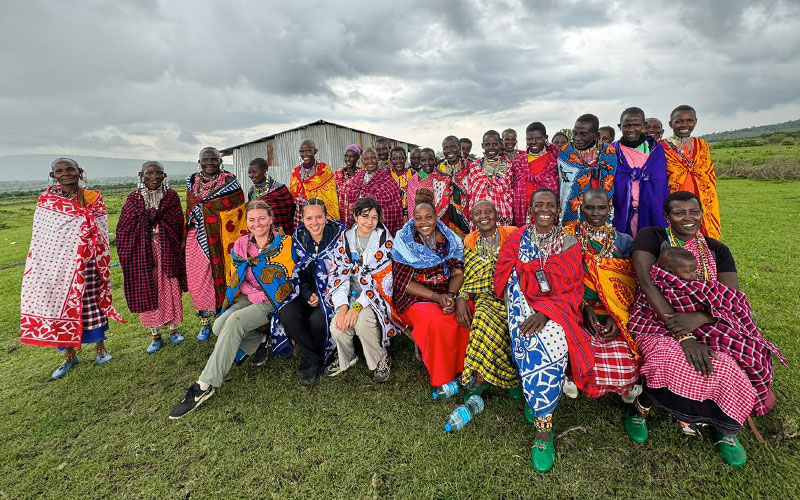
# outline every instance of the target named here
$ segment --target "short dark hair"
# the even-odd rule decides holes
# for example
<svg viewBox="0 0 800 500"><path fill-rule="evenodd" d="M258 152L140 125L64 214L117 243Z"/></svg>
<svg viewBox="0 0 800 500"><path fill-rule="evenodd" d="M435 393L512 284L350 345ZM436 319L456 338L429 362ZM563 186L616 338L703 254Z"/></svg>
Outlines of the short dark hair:
<svg viewBox="0 0 800 500"><path fill-rule="evenodd" d="M366 211L371 211L369 210L375 209L377 213L379 220L382 220L382 209L380 205L375 198L370 196L360 198L352 205L351 210L352 214L354 218Z"/></svg>
<svg viewBox="0 0 800 500"><path fill-rule="evenodd" d="M585 123L590 124L595 132L599 130L599 119L596 115L590 114L584 114L579 116L575 123Z"/></svg>
<svg viewBox="0 0 800 500"><path fill-rule="evenodd" d="M482 143L485 142L487 136L495 136L497 137L499 141L503 141L501 136L496 130L490 129L483 134L482 139Z"/></svg>
<svg viewBox="0 0 800 500"><path fill-rule="evenodd" d="M511 128L506 128L508 129L503 130L501 137L506 135L507 133L512 132L515 134L516 137L517 133L516 130L515 130Z"/></svg>
<svg viewBox="0 0 800 500"><path fill-rule="evenodd" d="M379 137L374 141L374 145L376 145L380 143L384 143L388 146L390 145L388 139L384 137Z"/></svg>
<svg viewBox="0 0 800 500"><path fill-rule="evenodd" d="M613 141L615 137L615 131L613 127L609 126L605 126L598 128L598 132L602 130L607 131L611 139L611 141Z"/></svg>
<svg viewBox="0 0 800 500"><path fill-rule="evenodd" d="M590 188L584 192L583 197L584 201L588 196L595 195L601 195L607 200L605 201L610 201L609 196L607 191L601 188Z"/></svg>
<svg viewBox="0 0 800 500"><path fill-rule="evenodd" d="M471 139L465 137L460 139L459 140L459 144L465 143L471 145L472 147L473 143L471 140Z"/></svg>
<svg viewBox="0 0 800 500"><path fill-rule="evenodd" d="M406 149L401 146L398 145L391 148L390 153L390 155L394 153L396 151L401 151L406 157L407 155Z"/></svg>
<svg viewBox="0 0 800 500"><path fill-rule="evenodd" d="M543 135L547 136L546 128L544 124L540 122L531 122L526 128L526 134L535 131L540 131Z"/></svg>
<svg viewBox="0 0 800 500"><path fill-rule="evenodd" d="M262 169L266 171L268 169L269 165L267 160L259 157L254 159L249 162L249 166L257 166Z"/></svg>
<svg viewBox="0 0 800 500"><path fill-rule="evenodd" d="M544 192L545 192L549 193L553 195L556 201L556 203L559 203L559 197L557 193L552 189L548 188L538 188L531 196L529 202L529 206L532 206L534 197L538 194Z"/></svg>
<svg viewBox="0 0 800 500"><path fill-rule="evenodd" d="M569 141L569 137L568 136L565 132L561 131L558 131L552 136L551 141L555 139L555 137L559 136L563 136L564 137Z"/></svg>
<svg viewBox="0 0 800 500"><path fill-rule="evenodd" d="M646 116L644 112L641 108L637 107L629 107L622 111L620 118L620 124L625 115L639 115L642 117L642 121L645 122L646 120Z"/></svg>
<svg viewBox="0 0 800 500"><path fill-rule="evenodd" d="M448 135L450 136L445 137L442 142L442 146L444 146L444 143L448 141L454 141L457 143L456 144L460 145L461 140L459 140L456 136L452 135ZM471 140L470 143L471 145Z"/></svg>
<svg viewBox="0 0 800 500"><path fill-rule="evenodd" d="M435 151L431 148L427 147L423 148L422 147L420 154L427 153L428 153L434 156L434 160L436 156L436 155Z"/></svg>
<svg viewBox="0 0 800 500"><path fill-rule="evenodd" d="M675 201L687 201L692 199L696 200L701 210L702 210L702 203L698 196L694 193L687 191L677 191L668 195L665 199L663 205L663 209L664 213L669 214L670 212L670 204Z"/></svg>
<svg viewBox="0 0 800 500"><path fill-rule="evenodd" d="M690 111L694 114L696 119L697 114L694 108L688 105L680 105L675 108L674 108L670 114L670 121L671 121L675 113L676 113L684 111Z"/></svg>

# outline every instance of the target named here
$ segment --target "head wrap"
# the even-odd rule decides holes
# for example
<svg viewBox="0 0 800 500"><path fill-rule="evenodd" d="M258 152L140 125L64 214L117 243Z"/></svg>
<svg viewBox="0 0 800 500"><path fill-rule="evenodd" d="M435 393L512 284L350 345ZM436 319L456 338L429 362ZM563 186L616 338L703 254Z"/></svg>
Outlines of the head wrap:
<svg viewBox="0 0 800 500"><path fill-rule="evenodd" d="M350 144L346 149L347 152L349 150L355 152L356 154L360 156L362 152L362 151L361 147L355 144Z"/></svg>

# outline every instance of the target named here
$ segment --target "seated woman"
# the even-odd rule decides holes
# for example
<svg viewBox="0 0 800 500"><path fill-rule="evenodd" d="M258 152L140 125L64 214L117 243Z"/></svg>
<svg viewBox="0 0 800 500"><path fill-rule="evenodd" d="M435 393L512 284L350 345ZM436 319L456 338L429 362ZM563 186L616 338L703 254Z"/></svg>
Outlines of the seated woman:
<svg viewBox="0 0 800 500"><path fill-rule="evenodd" d="M516 388L511 395L517 399L522 396L516 369L511 358L510 341L505 303L494 294L493 279L499 249L506 240L517 228L497 225L497 211L489 200L481 200L473 206L472 221L478 230L467 235L464 241L464 281L457 298L456 307L457 319L460 325L471 330L462 375L462 384L474 387L465 394L465 401L472 394L481 394L490 384L510 390ZM471 311L469 301L474 301L474 315Z"/></svg>
<svg viewBox="0 0 800 500"><path fill-rule="evenodd" d="M779 354L776 348L758 335L755 325L743 319L751 315L742 295L732 293L739 286L735 263L729 249L723 244L700 233L703 217L700 199L693 193L678 190L664 200L664 215L669 224L668 228L650 227L640 230L634 241L633 260L641 292L632 306L629 327L643 355L641 373L646 382L644 392L635 401L636 413L626 418L626 430L631 438L640 443L648 438L646 419L653 403L670 412L683 433L699 436L698 424L712 425L716 431L716 446L725 461L733 467L746 464L746 452L736 437L749 413L766 414L774 403L774 397L769 389L772 373L771 352ZM679 247L691 252L695 259L697 279L711 283L680 282L665 271L653 266L659 256L669 247ZM731 306L741 308L737 318L729 314ZM719 307L721 298L732 301L725 307ZM698 297L708 297L698 303Z"/></svg>
<svg viewBox="0 0 800 500"><path fill-rule="evenodd" d="M433 193L437 216L444 224L448 214L448 209L450 201L451 185L451 180L449 176L435 169L436 163L435 152L430 148L423 148L420 154L420 163L421 167L419 171L415 173L409 181L407 194L409 200L412 200L408 207L408 220L413 219L414 203L417 191L421 189L427 189Z"/></svg>
<svg viewBox="0 0 800 500"><path fill-rule="evenodd" d="M367 148L361 156L363 169L357 172L349 185L347 196L349 200L357 200L364 197L373 197L383 209L385 225L392 237L403 225L403 208L400 189L388 170L378 169L378 157L376 151L372 148Z"/></svg>
<svg viewBox="0 0 800 500"><path fill-rule="evenodd" d="M150 330L151 342L147 349L148 354L156 353L162 346L162 329L168 329L170 344L180 344L184 339L177 330L183 318L182 292L187 290L185 267L185 256L182 249L184 217L179 195L167 185L163 166L159 162L149 161L143 164L139 177L139 188L129 194L121 210L116 230L116 245L124 280L124 291L127 304L131 312L139 314L142 325Z"/></svg>
<svg viewBox="0 0 800 500"><path fill-rule="evenodd" d="M105 333L108 329L108 318L124 322L113 306L109 270L109 252L107 212L100 191L85 189L79 185L86 180L83 169L71 158L58 158L51 164L50 185L40 196L34 213L30 247L22 280L21 300L20 341L25 344L52 346L64 351L65 360L52 374L52 379L59 379L78 363L76 350L84 344L95 343L95 362L101 366L113 358L105 349Z"/></svg>
<svg viewBox="0 0 800 500"><path fill-rule="evenodd" d="M608 223L610 207L607 191L599 188L593 188L586 191L580 208L583 221L564 229L576 237L580 245L583 259L583 300L581 304L584 329L589 334L595 362L595 381L586 390L587 395L594 398L610 392L620 394L626 402L632 403L636 393L641 392L641 386L635 386L638 379L638 352L634 341L627 328L629 312L636 289L636 279L630 256L633 238L618 231Z"/></svg>
<svg viewBox="0 0 800 500"><path fill-rule="evenodd" d="M469 329L458 324L455 313L455 296L463 282L463 244L459 237L437 219L430 190L419 190L415 202L414 218L408 221L395 237L393 252L393 300L395 311L404 323L412 328L412 336L419 348L432 385L439 386L447 383L463 371L466 348L469 338Z"/></svg>
<svg viewBox="0 0 800 500"><path fill-rule="evenodd" d="M540 188L532 196L530 209L532 224L510 235L500 250L494 280L495 294L505 296L511 341L512 356L517 366L524 394L535 419L536 435L531 457L534 468L540 472L546 472L553 466L554 456L552 429L552 414L561 395L568 359L571 369L572 379L579 389L586 390L594 383L594 358L588 334L579 325L580 305L583 293L581 251L576 239L557 224L560 212L559 200L555 192L547 188Z"/></svg>
<svg viewBox="0 0 800 500"><path fill-rule="evenodd" d="M332 269L328 277L328 294L336 314L330 325L330 331L337 347L338 356L325 370L325 375L334 376L343 372L359 360L354 351L354 336L358 336L363 350L368 369L373 372L373 382L384 383L390 375L391 361L386 349L391 338L403 329L393 320L391 307L392 239L381 222L382 212L380 205L372 198L362 198L353 203L352 210L355 226L340 234L337 240Z"/></svg>
<svg viewBox="0 0 800 500"><path fill-rule="evenodd" d="M269 204L258 198L246 204L246 221L249 234L241 236L233 245L231 271L223 312L213 324L213 333L218 336L213 351L197 381L191 385L183 399L170 410L169 419L178 419L191 412L213 395L216 388L221 386L239 350L252 355L260 345L262 338L260 328L268 323L269 319L284 303L292 292L291 277L295 266L292 254L292 238L278 234L274 229L273 212Z"/></svg>
<svg viewBox="0 0 800 500"><path fill-rule="evenodd" d="M316 384L330 355L335 352L336 347L328 328L333 318L333 304L324 295L327 288L328 275L332 269L337 240L344 229L343 223L329 219L325 201L313 197L301 206L301 222L294 233L293 248L297 261L295 272L298 287L272 323L272 350L275 355L291 350L289 338L299 347L304 359L298 370L301 385L308 386Z"/></svg>

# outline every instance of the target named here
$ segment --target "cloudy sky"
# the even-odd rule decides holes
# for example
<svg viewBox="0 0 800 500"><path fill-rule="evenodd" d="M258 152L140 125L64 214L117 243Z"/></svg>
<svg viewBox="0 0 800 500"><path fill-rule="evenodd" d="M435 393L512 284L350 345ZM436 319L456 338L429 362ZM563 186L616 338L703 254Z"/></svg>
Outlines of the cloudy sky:
<svg viewBox="0 0 800 500"><path fill-rule="evenodd" d="M530 121L543 121L550 131L571 126L580 113L596 113L603 124L617 124L621 109L634 105L666 121L673 106L686 103L698 108L698 134L800 118L800 4L799 0L747 1L738 0L617 2L492 0L384 0L288 1L31 0L4 3L0 26L4 37L0 49L0 155L32 153L75 154L192 160L203 145L230 146L318 119L323 119L439 149L442 137L451 134L479 139L485 129L513 127L522 132Z"/></svg>

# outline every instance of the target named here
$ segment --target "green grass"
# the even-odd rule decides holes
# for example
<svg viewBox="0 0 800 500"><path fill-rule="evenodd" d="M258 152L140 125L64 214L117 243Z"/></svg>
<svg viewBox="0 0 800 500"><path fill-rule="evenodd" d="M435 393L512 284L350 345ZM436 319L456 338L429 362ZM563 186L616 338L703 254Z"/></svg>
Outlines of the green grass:
<svg viewBox="0 0 800 500"><path fill-rule="evenodd" d="M749 178L761 180L800 180L800 145L786 145L768 144L757 146L733 147L723 147L717 142L710 145L712 158L718 175L722 178Z"/></svg>
<svg viewBox="0 0 800 500"><path fill-rule="evenodd" d="M728 179L720 182L724 237L737 260L742 288L749 294L763 333L782 348L791 366L776 365L774 389L779 400L773 412L756 420L767 441L759 445L748 429L740 437L749 454L748 465L738 470L727 467L708 440L697 442L680 437L662 411L650 418L651 439L641 446L629 441L622 428L623 410L619 397L564 399L555 412L555 435L574 429L556 441L556 467L546 475L536 474L529 462L534 429L525 423L520 402L510 400L502 391L488 391L486 411L462 431L448 435L441 428L455 401L431 401L425 368L414 360L410 342L402 337L393 344L394 367L390 381L378 387L371 382L363 362L339 377L324 380L310 390L300 386L294 373L300 359L271 360L260 370L246 364L232 369L226 384L198 411L179 421L168 421L166 413L198 375L214 344L193 341L199 322L189 315L183 327L188 342L178 347L168 345L156 355L145 355L148 335L124 306L120 269L113 269L114 298L128 325L111 324L108 347L115 359L105 367L94 366L89 351L81 354L82 362L61 382L48 378L61 359L55 350L18 344L19 284L27 249L34 198L0 201L0 242L7 250L0 255L0 366L0 433L5 437L0 453L0 498L304 498L677 498L793 498L800 489L800 321L798 218L800 210L800 182L774 183ZM125 193L109 192L106 197L114 222Z"/></svg>

